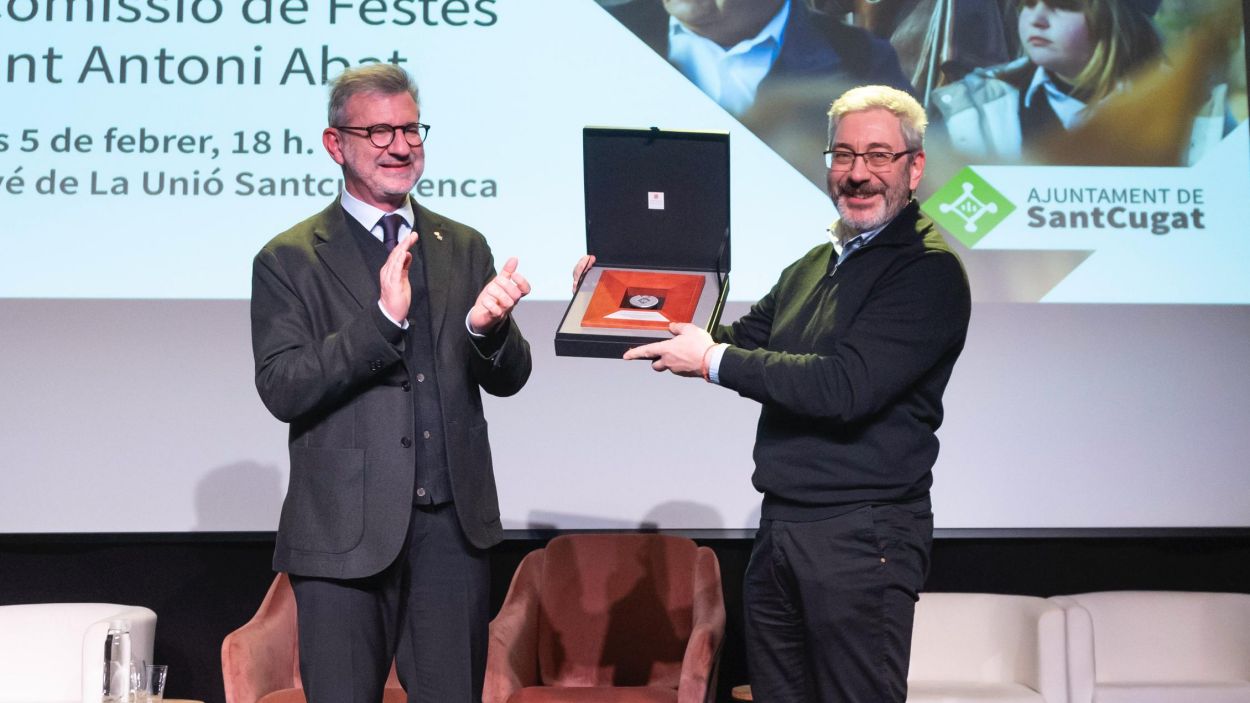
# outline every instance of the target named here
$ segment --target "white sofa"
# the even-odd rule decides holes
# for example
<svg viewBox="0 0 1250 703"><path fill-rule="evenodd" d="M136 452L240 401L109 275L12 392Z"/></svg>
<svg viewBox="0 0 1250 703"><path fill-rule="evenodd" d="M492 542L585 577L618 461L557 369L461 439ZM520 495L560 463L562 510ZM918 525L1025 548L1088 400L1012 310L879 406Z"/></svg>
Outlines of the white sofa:
<svg viewBox="0 0 1250 703"><path fill-rule="evenodd" d="M102 697L105 640L110 620L126 620L130 622L133 660L152 662L156 614L146 607L95 603L0 605L0 703L97 703Z"/></svg>
<svg viewBox="0 0 1250 703"><path fill-rule="evenodd" d="M1044 598L991 594L923 593L917 605L908 681L908 703L1067 703L1064 613L1059 606Z"/></svg>
<svg viewBox="0 0 1250 703"><path fill-rule="evenodd" d="M1055 597L1051 600L1064 607L1067 621L1069 669L1072 703L1250 703L1250 594L1223 593L1115 591Z"/></svg>

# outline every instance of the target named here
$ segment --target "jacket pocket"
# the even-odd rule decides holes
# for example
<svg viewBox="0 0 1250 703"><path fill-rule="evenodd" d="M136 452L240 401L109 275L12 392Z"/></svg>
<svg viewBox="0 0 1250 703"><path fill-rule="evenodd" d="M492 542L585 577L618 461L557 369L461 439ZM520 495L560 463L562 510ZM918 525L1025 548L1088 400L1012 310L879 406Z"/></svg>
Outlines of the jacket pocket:
<svg viewBox="0 0 1250 703"><path fill-rule="evenodd" d="M344 449L292 446L291 451L291 467L289 485L279 524L279 532L290 547L297 550L328 553L342 553L350 550L360 542L363 532L364 479L365 453L363 449Z"/></svg>

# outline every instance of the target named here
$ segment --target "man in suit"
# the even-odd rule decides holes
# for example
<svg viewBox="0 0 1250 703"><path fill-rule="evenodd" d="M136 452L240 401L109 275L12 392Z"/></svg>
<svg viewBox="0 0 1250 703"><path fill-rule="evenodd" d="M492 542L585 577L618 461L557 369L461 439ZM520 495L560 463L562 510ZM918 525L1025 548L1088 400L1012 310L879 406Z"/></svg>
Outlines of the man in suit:
<svg viewBox="0 0 1250 703"><path fill-rule="evenodd" d="M812 10L807 0L636 0L606 8L613 16L708 95L736 116L742 117L758 101L767 101L773 92L782 91L790 83L801 83L810 88L818 81L824 82L823 94L837 93L852 85L868 83L891 85L907 91L911 88L889 43L862 29L845 24L836 17Z"/></svg>
<svg viewBox="0 0 1250 703"><path fill-rule="evenodd" d="M274 238L255 256L251 313L257 389L268 410L289 425L290 481L277 532L274 568L289 572L297 603L301 675L309 703L378 702L393 658L411 702L468 703L481 700L488 618L488 562L485 550L501 539L502 530L480 389L502 397L519 391L531 373L530 349L509 312L531 288L511 258L496 276L489 247L480 233L416 204L409 193L423 172L427 126L420 123L416 88L403 70L387 63L346 70L333 84L323 146L342 168L344 191L329 207Z"/></svg>
<svg viewBox="0 0 1250 703"><path fill-rule="evenodd" d="M827 186L840 217L830 242L819 245L786 269L773 289L740 320L710 333L692 324L672 324L673 339L630 349L625 359L653 359L653 369L703 378L761 403L752 482L763 495L761 518L743 588L748 662L755 699L772 703L903 703L905 699L914 605L928 568L933 526L929 495L943 414L942 395L966 340L971 296L960 261L912 198L924 172L925 111L910 95L888 87L869 86L848 91L831 106L828 123ZM594 261L584 256L575 274Z"/></svg>

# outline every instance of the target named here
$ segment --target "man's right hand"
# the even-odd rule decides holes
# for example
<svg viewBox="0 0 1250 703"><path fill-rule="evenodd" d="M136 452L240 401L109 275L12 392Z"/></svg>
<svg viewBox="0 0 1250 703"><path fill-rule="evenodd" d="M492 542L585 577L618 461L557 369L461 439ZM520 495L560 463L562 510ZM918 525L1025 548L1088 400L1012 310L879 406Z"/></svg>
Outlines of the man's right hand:
<svg viewBox="0 0 1250 703"><path fill-rule="evenodd" d="M411 301L411 287L408 274L412 259L410 248L418 241L418 233L414 230L401 239L388 256L379 274L380 292L380 303L391 319L402 325L402 321L406 319Z"/></svg>

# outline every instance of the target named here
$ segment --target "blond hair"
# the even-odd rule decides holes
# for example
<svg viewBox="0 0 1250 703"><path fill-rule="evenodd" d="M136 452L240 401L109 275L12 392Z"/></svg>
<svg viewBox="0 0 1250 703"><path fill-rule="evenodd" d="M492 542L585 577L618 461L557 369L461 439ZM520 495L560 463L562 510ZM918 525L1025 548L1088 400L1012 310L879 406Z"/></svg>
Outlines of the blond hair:
<svg viewBox="0 0 1250 703"><path fill-rule="evenodd" d="M1110 94L1134 71L1162 54L1162 43L1148 15L1131 0L1017 0L1015 10L1017 18L1021 9L1043 2L1051 8L1083 12L1087 28L1094 45L1091 58L1073 81L1073 96L1087 103L1099 100Z"/></svg>

